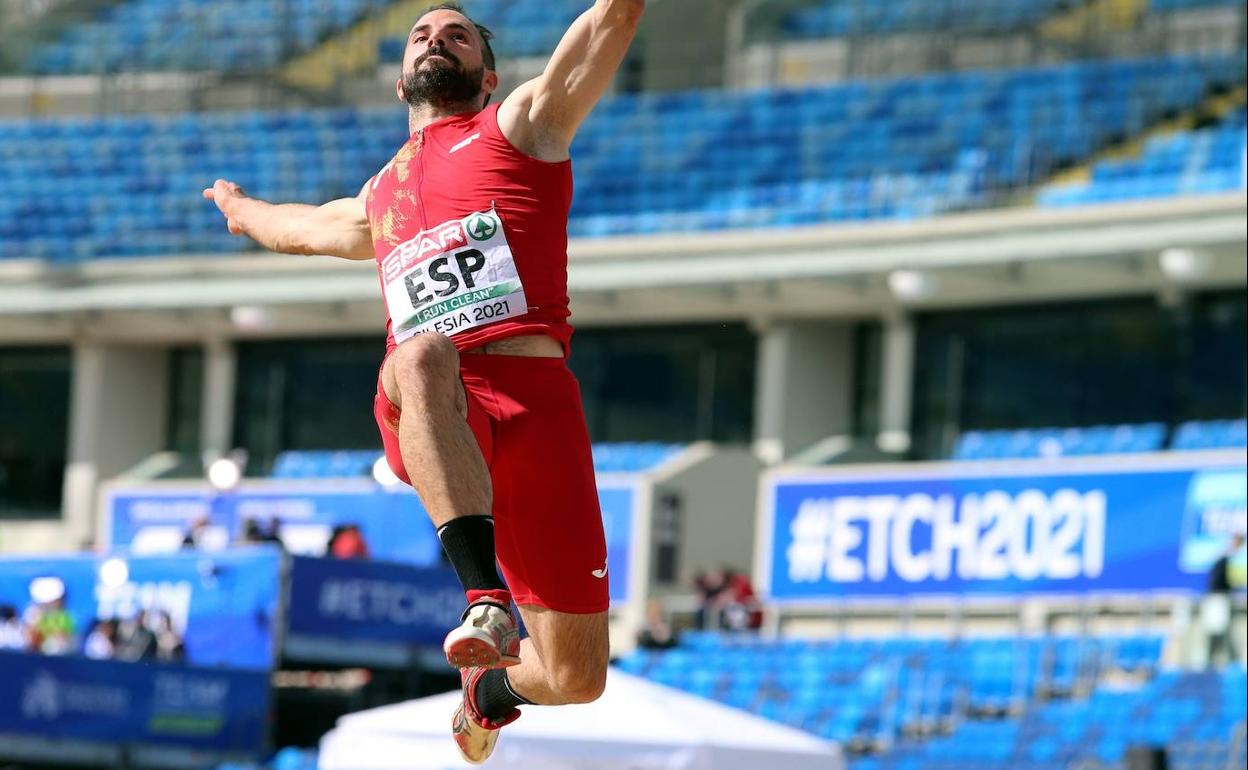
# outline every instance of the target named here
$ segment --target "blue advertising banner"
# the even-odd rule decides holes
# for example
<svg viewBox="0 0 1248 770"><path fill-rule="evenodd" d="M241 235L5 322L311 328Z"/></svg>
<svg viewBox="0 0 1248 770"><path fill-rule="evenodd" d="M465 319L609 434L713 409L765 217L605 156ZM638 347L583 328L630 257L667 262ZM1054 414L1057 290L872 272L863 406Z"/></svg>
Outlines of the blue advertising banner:
<svg viewBox="0 0 1248 770"><path fill-rule="evenodd" d="M405 646L440 646L449 629L457 625L465 604L464 594L456 575L449 568L424 568L364 561L319 559L294 557L291 564L290 601L287 613L289 634L349 641L395 642Z"/></svg>
<svg viewBox="0 0 1248 770"><path fill-rule="evenodd" d="M280 485L263 488L243 488L224 493L203 489L147 487L114 490L107 496L109 543L112 548L128 548L137 553L160 553L176 550L193 522L202 518L210 523L201 544L210 549L222 549L238 539L247 520L255 521L263 531L276 524L282 543L292 554L323 556L333 528L345 524L357 524L373 559L429 566L438 564L440 548L434 529L416 495L407 486L391 491L368 482L340 481L329 484Z"/></svg>
<svg viewBox="0 0 1248 770"><path fill-rule="evenodd" d="M607 546L607 562L610 598L613 603L625 601L629 598L629 591L632 530L635 518L635 507L639 499L638 483L634 481L619 482L600 480L598 486L599 497Z"/></svg>
<svg viewBox="0 0 1248 770"><path fill-rule="evenodd" d="M30 627L37 627L40 617L62 610L68 617L68 627L60 619L54 624L63 631L64 642L48 641L70 655L81 653L91 627L97 620L136 619L142 611L148 628L156 632L167 622L173 634L182 640L186 661L194 665L268 670L274 663L273 626L277 617L281 555L274 547L256 546L232 551L208 554L195 552L151 557L82 555L0 559L0 606L10 605Z"/></svg>
<svg viewBox="0 0 1248 770"><path fill-rule="evenodd" d="M82 740L105 744L143 744L192 748L245 756L262 754L267 746L269 694L268 672L209 670L178 666L130 663L0 652L0 735L41 736L62 741Z"/></svg>
<svg viewBox="0 0 1248 770"><path fill-rule="evenodd" d="M1245 527L1246 476L1243 461L1226 460L1226 464L1180 467L1175 461L1161 465L1016 465L1002 471L953 466L867 475L773 476L765 493L768 541L761 544L766 595L779 602L842 597L907 596L926 594L990 594L1110 592L1204 589L1212 563L1226 552L1231 534Z"/></svg>

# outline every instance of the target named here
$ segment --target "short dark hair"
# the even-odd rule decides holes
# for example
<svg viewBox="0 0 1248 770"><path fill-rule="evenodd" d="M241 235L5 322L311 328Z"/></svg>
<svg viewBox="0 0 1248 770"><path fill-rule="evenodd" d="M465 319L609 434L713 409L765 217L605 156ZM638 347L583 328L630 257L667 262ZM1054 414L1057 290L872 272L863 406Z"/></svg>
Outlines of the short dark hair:
<svg viewBox="0 0 1248 770"><path fill-rule="evenodd" d="M453 11L462 15L470 21L478 32L483 44L483 63L485 68L492 71L496 69L496 59L490 41L495 37L490 29L469 17L460 2L442 2L431 5L423 11L422 16L435 11L444 10Z"/></svg>

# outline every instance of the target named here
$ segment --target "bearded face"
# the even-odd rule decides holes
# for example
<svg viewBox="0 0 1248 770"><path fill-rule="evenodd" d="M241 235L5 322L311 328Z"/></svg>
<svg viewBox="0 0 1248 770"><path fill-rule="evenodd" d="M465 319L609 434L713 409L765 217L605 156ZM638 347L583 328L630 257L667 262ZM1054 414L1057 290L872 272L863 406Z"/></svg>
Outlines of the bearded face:
<svg viewBox="0 0 1248 770"><path fill-rule="evenodd" d="M484 67L468 70L457 57L442 46L433 46L414 60L411 69L404 73L402 84L403 98L412 107L432 106L436 108L443 108L472 103L481 93L485 72Z"/></svg>

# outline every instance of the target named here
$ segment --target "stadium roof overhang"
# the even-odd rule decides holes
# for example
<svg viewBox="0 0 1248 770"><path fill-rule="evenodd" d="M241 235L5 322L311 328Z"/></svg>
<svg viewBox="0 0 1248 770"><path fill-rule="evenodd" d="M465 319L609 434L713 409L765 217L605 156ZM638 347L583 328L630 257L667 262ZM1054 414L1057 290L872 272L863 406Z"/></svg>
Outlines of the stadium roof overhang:
<svg viewBox="0 0 1248 770"><path fill-rule="evenodd" d="M1245 286L1248 198L1242 194L1063 210L1015 209L956 215L918 222L573 241L569 281L576 321L581 325L743 320L759 324L782 318L872 318L906 311L1153 294L1165 299L1189 290ZM208 336L375 334L382 321L377 277L371 264L269 255L236 257L180 257L171 259L98 261L67 269L36 263L0 264L0 341L35 341L84 335L125 339L196 339ZM1162 271L1157 255L1174 247L1198 254L1200 270L1180 281ZM890 287L889 275L897 271L916 271L929 278L923 295L901 300ZM250 329L230 310L241 306L265 308L265 323Z"/></svg>

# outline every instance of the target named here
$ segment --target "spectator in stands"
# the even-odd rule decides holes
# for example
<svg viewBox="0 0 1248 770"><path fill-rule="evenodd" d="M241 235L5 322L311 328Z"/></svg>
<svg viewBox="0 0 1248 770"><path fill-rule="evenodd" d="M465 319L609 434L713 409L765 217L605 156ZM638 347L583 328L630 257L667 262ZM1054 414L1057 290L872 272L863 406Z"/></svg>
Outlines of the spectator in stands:
<svg viewBox="0 0 1248 770"><path fill-rule="evenodd" d="M698 627L704 629L755 630L761 627L762 619L761 607L748 577L728 567L700 574L695 579L695 585L701 595L701 603L696 620Z"/></svg>
<svg viewBox="0 0 1248 770"><path fill-rule="evenodd" d="M1234 658L1231 640L1232 624L1232 608L1231 595L1233 588L1231 577L1232 561L1245 543L1244 534L1236 533L1232 538L1228 549L1214 564L1210 572L1207 595L1201 604L1201 619L1208 642L1208 665L1213 666L1225 665Z"/></svg>
<svg viewBox="0 0 1248 770"><path fill-rule="evenodd" d="M32 647L46 655L65 655L75 650L75 623L65 606L65 597L63 593L58 597L40 606L31 630Z"/></svg>
<svg viewBox="0 0 1248 770"><path fill-rule="evenodd" d="M280 548L284 549L284 544L280 536L281 520L275 517L270 520L267 528L263 527L256 519L249 517L244 519L241 532L238 540L238 544L273 544Z"/></svg>
<svg viewBox="0 0 1248 770"><path fill-rule="evenodd" d="M762 624L762 608L748 576L729 568L724 571L729 599L726 605L724 615L727 627L733 630L758 630Z"/></svg>
<svg viewBox="0 0 1248 770"><path fill-rule="evenodd" d="M13 605L0 605L0 650L27 650L30 643L27 632Z"/></svg>
<svg viewBox="0 0 1248 770"><path fill-rule="evenodd" d="M88 634L84 643L84 655L95 660L114 658L117 634L117 622L113 619L103 619L96 622Z"/></svg>
<svg viewBox="0 0 1248 770"><path fill-rule="evenodd" d="M358 525L353 522L335 527L327 547L327 551L330 556L340 559L369 559L369 548Z"/></svg>
<svg viewBox="0 0 1248 770"><path fill-rule="evenodd" d="M119 660L131 662L152 660L157 656L157 637L148 626L148 613L144 610L139 610L134 616L125 619L118 625L115 649L115 657Z"/></svg>
<svg viewBox="0 0 1248 770"><path fill-rule="evenodd" d="M638 635L637 642L639 648L646 649L667 649L677 646L678 641L666 617L661 604L653 600L647 604L646 625Z"/></svg>
<svg viewBox="0 0 1248 770"><path fill-rule="evenodd" d="M209 517L205 515L194 519L183 538L182 547L185 549L192 549L203 550L206 546L206 539L210 522Z"/></svg>
<svg viewBox="0 0 1248 770"><path fill-rule="evenodd" d="M172 619L167 611L162 610L155 612L155 630L156 648L155 657L162 662L183 662L185 658L185 646L183 640L173 627Z"/></svg>
<svg viewBox="0 0 1248 770"><path fill-rule="evenodd" d="M285 546L280 534L282 525L280 520L277 516L270 519L268 528L261 534L261 542L273 544L284 550Z"/></svg>
<svg viewBox="0 0 1248 770"><path fill-rule="evenodd" d="M265 542L265 535L260 526L257 520L251 517L248 517L243 519L241 531L238 538L237 543L242 545L251 544L255 544Z"/></svg>
<svg viewBox="0 0 1248 770"><path fill-rule="evenodd" d="M699 572L694 579L694 586L700 596L700 603L695 620L696 626L701 629L720 629L720 610L722 606L722 595L727 589L727 580L722 570L711 570L706 572Z"/></svg>

